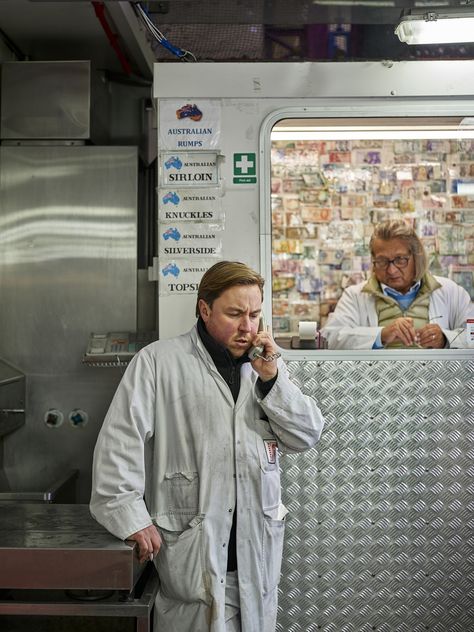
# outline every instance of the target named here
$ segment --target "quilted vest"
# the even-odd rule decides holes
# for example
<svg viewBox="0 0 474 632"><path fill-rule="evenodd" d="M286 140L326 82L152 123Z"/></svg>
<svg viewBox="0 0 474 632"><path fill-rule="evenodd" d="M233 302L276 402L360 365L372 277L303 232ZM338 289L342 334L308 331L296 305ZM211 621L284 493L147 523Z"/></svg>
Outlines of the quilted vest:
<svg viewBox="0 0 474 632"><path fill-rule="evenodd" d="M414 300L406 310L402 309L396 300L384 294L378 281L375 276L372 275L361 291L371 293L375 298L375 305L378 318L378 326L383 327L389 325L398 318L403 317L408 317L413 318L414 328L418 329L425 325L429 322L429 310L430 296L433 291L441 286L431 274L427 272L422 278L420 290ZM387 348L406 348L406 346L399 342L394 342L387 345Z"/></svg>

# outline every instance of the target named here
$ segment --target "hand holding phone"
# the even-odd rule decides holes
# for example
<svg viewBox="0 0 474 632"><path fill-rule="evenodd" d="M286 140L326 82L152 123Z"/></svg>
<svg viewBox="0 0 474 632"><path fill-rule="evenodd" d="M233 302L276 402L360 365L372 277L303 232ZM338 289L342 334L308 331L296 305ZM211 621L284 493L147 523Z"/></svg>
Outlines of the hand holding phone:
<svg viewBox="0 0 474 632"><path fill-rule="evenodd" d="M247 353L247 354L251 361L254 361L258 357L263 357L264 349L264 345L258 345L256 346L252 346ZM263 316L261 316L259 322L257 333L265 330L265 326Z"/></svg>
<svg viewBox="0 0 474 632"><path fill-rule="evenodd" d="M275 360L282 355L278 352L277 352L267 356L264 355L265 351L264 345L255 345L250 348L247 353L248 357L250 358L251 362L258 358L266 362L271 362ZM259 322L257 333L267 331L264 319L261 315Z"/></svg>

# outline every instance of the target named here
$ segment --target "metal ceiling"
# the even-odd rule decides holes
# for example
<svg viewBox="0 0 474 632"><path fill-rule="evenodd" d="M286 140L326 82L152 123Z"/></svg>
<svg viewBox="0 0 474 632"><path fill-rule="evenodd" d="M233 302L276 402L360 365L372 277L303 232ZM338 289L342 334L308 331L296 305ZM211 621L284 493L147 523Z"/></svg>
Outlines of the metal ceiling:
<svg viewBox="0 0 474 632"><path fill-rule="evenodd" d="M332 60L391 59L474 57L473 47L437 48L417 51L399 43L393 32L402 9L417 6L459 6L463 0L288 0L164 0L141 2L160 31L175 45L193 52L198 61ZM177 61L176 57L152 40L137 17L132 2L113 0L94 2L87 0L0 0L0 32L4 45L22 59L41 60L64 59L90 59L94 67L111 72L124 72L124 66L119 56L123 53L135 75L151 78L153 61ZM349 24L346 34L347 50L343 51L331 45L330 24ZM103 10L109 33L98 18L98 9Z"/></svg>
<svg viewBox="0 0 474 632"><path fill-rule="evenodd" d="M158 1L143 2L158 22L170 24L257 24L292 27L303 25L335 23L342 22L352 24L396 24L402 9L422 6L428 8L434 6L459 6L461 0L290 0L226 0L204 0L199 2L195 0L164 0Z"/></svg>

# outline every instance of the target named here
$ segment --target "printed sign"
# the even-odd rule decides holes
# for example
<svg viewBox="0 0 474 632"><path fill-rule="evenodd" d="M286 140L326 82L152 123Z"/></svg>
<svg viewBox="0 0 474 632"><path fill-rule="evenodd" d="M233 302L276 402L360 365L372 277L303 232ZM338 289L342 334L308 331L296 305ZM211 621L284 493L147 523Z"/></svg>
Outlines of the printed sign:
<svg viewBox="0 0 474 632"><path fill-rule="evenodd" d="M190 221L196 222L203 221L210 223L221 223L224 219L224 213L222 207L222 199L219 193L219 189L184 189L162 188L158 193L159 220L163 222Z"/></svg>
<svg viewBox="0 0 474 632"><path fill-rule="evenodd" d="M233 184L254 184L257 182L256 171L256 153L234 153L233 158Z"/></svg>
<svg viewBox="0 0 474 632"><path fill-rule="evenodd" d="M191 149L214 149L219 146L221 111L220 101L214 100L191 101L185 100L166 100L160 100L159 113L160 147L164 149L176 150Z"/></svg>
<svg viewBox="0 0 474 632"><path fill-rule="evenodd" d="M159 292L160 296L174 294L187 294L197 292L199 283L203 275L215 262L215 260L209 259L166 259L160 260L159 273Z"/></svg>
<svg viewBox="0 0 474 632"><path fill-rule="evenodd" d="M222 225L202 223L198 224L183 223L167 224L161 223L159 226L159 254L160 260L165 257L184 257L192 255L199 257L219 257L222 253Z"/></svg>
<svg viewBox="0 0 474 632"><path fill-rule="evenodd" d="M160 156L161 186L177 186L181 187L201 185L208 186L214 186L218 184L218 157L216 152L162 152Z"/></svg>

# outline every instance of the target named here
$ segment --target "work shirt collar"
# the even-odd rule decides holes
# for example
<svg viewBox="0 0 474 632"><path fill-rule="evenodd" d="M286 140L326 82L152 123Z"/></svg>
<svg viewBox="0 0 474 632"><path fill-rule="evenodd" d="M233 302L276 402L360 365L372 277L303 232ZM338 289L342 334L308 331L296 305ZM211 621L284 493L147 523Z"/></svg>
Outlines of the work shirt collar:
<svg viewBox="0 0 474 632"><path fill-rule="evenodd" d="M240 370L242 366L250 360L246 352L241 358L234 358L226 348L221 345L209 334L200 316L197 322L197 331L206 349L210 355L218 371L228 385L233 395L234 401L236 401L240 390ZM270 380L263 382L259 377L257 380L257 386L261 396L263 399L269 393L277 379L277 375Z"/></svg>
<svg viewBox="0 0 474 632"><path fill-rule="evenodd" d="M403 296L408 297L414 298L418 292L421 285L421 280L418 280L415 284L411 286L407 292L403 293L387 285L380 283L383 293L391 297L396 299Z"/></svg>

